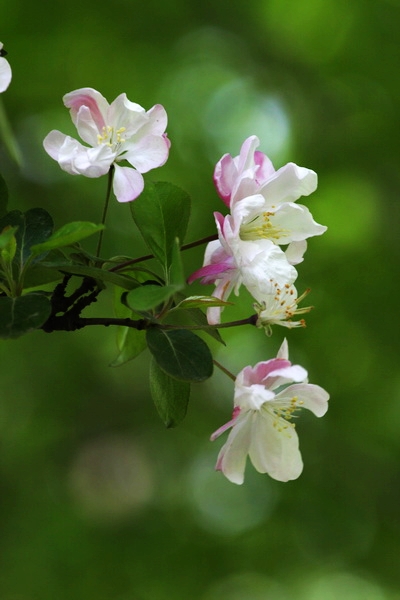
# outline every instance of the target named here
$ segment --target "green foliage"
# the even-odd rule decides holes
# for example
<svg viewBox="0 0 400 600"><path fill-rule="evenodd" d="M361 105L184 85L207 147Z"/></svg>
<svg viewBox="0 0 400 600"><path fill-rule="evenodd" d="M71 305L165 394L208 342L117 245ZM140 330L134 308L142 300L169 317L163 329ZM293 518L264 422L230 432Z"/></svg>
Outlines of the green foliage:
<svg viewBox="0 0 400 600"><path fill-rule="evenodd" d="M47 241L37 244L31 247L31 252L33 256L35 256L47 251L71 245L104 229L104 225L97 225L90 222L72 222L63 226L47 239Z"/></svg>
<svg viewBox="0 0 400 600"><path fill-rule="evenodd" d="M56 268L62 272L85 277L88 277L104 283L110 283L127 290L131 290L135 288L140 284L132 278L121 274L96 267L69 262L61 261L47 262L45 265L53 269Z"/></svg>
<svg viewBox="0 0 400 600"><path fill-rule="evenodd" d="M160 368L166 372L170 376L179 380L191 382L200 382L205 380L211 376L213 371L213 361L211 353L206 343L199 337L188 330L181 329L165 330L158 327L149 327L146 333L146 337L149 349Z"/></svg>
<svg viewBox="0 0 400 600"><path fill-rule="evenodd" d="M150 284L141 286L129 292L126 297L126 301L133 310L141 312L144 311L148 311L168 301L174 294L181 289L181 287L172 285L160 286Z"/></svg>
<svg viewBox="0 0 400 600"><path fill-rule="evenodd" d="M190 216L190 198L187 193L171 183L163 182L147 183L145 189L139 198L130 204L132 215L134 220L150 250L162 266L167 280L169 283L169 273L172 263L176 237L182 243L184 239Z"/></svg>
<svg viewBox="0 0 400 600"><path fill-rule="evenodd" d="M31 252L31 247L44 242L51 236L53 229L53 219L45 209L37 208L28 210L24 213L18 210L14 210L6 214L0 221L0 231L10 226L16 229L15 237L17 244L15 259L16 265L22 270L30 258L36 256Z"/></svg>
<svg viewBox="0 0 400 600"><path fill-rule="evenodd" d="M129 327L120 327L117 333L117 344L119 351L118 355L110 364L110 366L115 367L120 366L137 357L147 346L145 331Z"/></svg>
<svg viewBox="0 0 400 600"><path fill-rule="evenodd" d="M51 311L51 304L46 295L35 293L25 295L13 298L5 297L0 297L0 339L16 338L32 331L44 324L50 315Z"/></svg>
<svg viewBox="0 0 400 600"><path fill-rule="evenodd" d="M146 334L144 330L139 330L131 327L123 326L119 326L117 330L116 340L119 353L115 359L110 364L111 367L115 367L120 366L135 358L147 347ZM133 315L131 310L127 307L125 303L121 302L121 296L124 292L123 288L116 287L114 289L114 309L115 313L118 318L132 318Z"/></svg>
<svg viewBox="0 0 400 600"><path fill-rule="evenodd" d="M150 364L150 390L155 405L160 416L167 428L175 427L183 420L186 415L190 393L190 382L178 380L168 375L158 364L153 357Z"/></svg>
<svg viewBox="0 0 400 600"><path fill-rule="evenodd" d="M187 310L196 308L200 308L205 309L211 307L213 307L233 305L233 303L222 300L213 296L189 296L178 303L174 309L175 310Z"/></svg>

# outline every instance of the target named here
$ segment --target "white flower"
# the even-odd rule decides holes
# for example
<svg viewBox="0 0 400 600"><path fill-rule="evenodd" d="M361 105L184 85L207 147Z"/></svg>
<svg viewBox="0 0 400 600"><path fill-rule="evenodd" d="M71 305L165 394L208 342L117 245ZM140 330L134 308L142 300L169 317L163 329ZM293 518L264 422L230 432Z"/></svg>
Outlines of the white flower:
<svg viewBox="0 0 400 600"><path fill-rule="evenodd" d="M297 306L305 297L309 293L309 289L298 297L296 289L294 285L288 283L283 286L279 286L277 282L272 282L274 287L274 293L267 295L262 301L254 303L254 307L258 315L256 326L260 328L264 327L266 335L271 335L271 325L280 325L288 328L305 327L305 323L304 318L293 322L292 317L307 313L313 308L312 306L300 308Z"/></svg>
<svg viewBox="0 0 400 600"><path fill-rule="evenodd" d="M8 61L4 57L7 53L3 48L3 43L0 42L0 92L4 92L8 87L11 81L12 77L12 73L11 68Z"/></svg>
<svg viewBox="0 0 400 600"><path fill-rule="evenodd" d="M233 289L237 295L241 284L245 286L253 297L258 300L274 292L274 281L283 286L288 282L292 283L297 277L297 271L288 261L284 252L270 240L263 238L252 241L244 241L240 238L238 225L233 219L231 215L224 217L219 213L214 213L219 239L208 244L206 248L203 267L191 275L188 280L189 283L200 277L204 285L212 283L216 285L213 296L226 301ZM220 323L221 307L212 307L207 310L207 317L210 324Z"/></svg>
<svg viewBox="0 0 400 600"><path fill-rule="evenodd" d="M62 169L73 175L79 174L92 178L99 177L107 173L113 164L115 169L113 189L118 202L132 201L140 195L144 186L142 174L165 163L168 157L170 143L165 133L167 118L165 110L161 105L156 105L147 112L139 105L128 100L125 93L120 95L110 104L96 89L83 88L64 95L64 103L70 110L71 117L81 138L90 146L85 146L76 140L55 130L51 131L44 140L44 146L49 155L57 161ZM125 159L132 167L122 167L117 164Z"/></svg>
<svg viewBox="0 0 400 600"><path fill-rule="evenodd" d="M276 171L271 162L263 153L256 151L259 141L256 136L252 136L243 143L239 156L233 158L229 155L224 155L215 168L214 180L218 193L231 210L232 218L240 225L240 237L244 240L268 239L279 245L288 245L287 256L292 265L301 262L307 246L306 239L324 233L327 228L315 222L307 207L295 203L300 197L310 195L317 187L317 174L312 170L289 163Z"/></svg>
<svg viewBox="0 0 400 600"><path fill-rule="evenodd" d="M235 382L234 409L232 419L220 428L210 437L212 441L231 427L231 431L219 454L216 466L232 483L243 484L247 454L258 473L267 473L273 478L283 482L295 479L301 474L303 467L298 438L293 420L299 408L307 408L320 418L327 412L329 396L327 392L319 386L307 383L307 371L299 365L292 365L288 359L288 347L285 339L275 359L255 364L254 368L247 366L238 375Z"/></svg>

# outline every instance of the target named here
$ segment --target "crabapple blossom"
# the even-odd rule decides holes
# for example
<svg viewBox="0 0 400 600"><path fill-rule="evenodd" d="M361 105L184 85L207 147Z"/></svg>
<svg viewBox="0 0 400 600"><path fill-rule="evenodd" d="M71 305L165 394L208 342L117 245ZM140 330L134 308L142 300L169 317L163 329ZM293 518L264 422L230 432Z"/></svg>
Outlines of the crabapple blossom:
<svg viewBox="0 0 400 600"><path fill-rule="evenodd" d="M240 237L238 227L231 215L224 217L219 213L214 213L219 239L209 243L206 248L203 266L188 278L189 283L200 277L203 284L216 284L213 296L226 301L233 289L238 294L240 286L244 285L256 300L274 292L274 281L282 286L295 280L297 275L295 268L289 263L284 252L270 240L262 238L258 240L244 241ZM212 307L207 310L207 317L210 324L220 323L221 307Z"/></svg>
<svg viewBox="0 0 400 600"><path fill-rule="evenodd" d="M8 54L3 48L3 43L0 42L0 92L4 92L8 87L11 81L12 73L10 65L8 61L4 57Z"/></svg>
<svg viewBox="0 0 400 600"><path fill-rule="evenodd" d="M274 287L274 293L268 295L260 302L255 302L254 307L258 314L256 326L260 328L264 327L266 335L271 335L271 325L280 325L288 328L305 327L305 323L304 318L293 322L292 317L298 315L304 314L308 312L313 308L312 306L299 308L298 305L305 297L309 293L309 289L298 297L295 286L287 283L283 286L279 286L276 282L272 282Z"/></svg>
<svg viewBox="0 0 400 600"><path fill-rule="evenodd" d="M247 454L258 473L268 473L272 478L284 482L298 478L302 471L303 467L298 438L293 420L299 408L306 408L319 417L323 416L328 408L329 395L322 387L307 383L307 371L299 365L292 365L288 358L288 345L285 339L275 359L257 363L254 367L247 366L238 374L235 383L233 418L211 435L212 441L231 428L227 441L219 452L216 466L232 483L243 484Z"/></svg>
<svg viewBox="0 0 400 600"><path fill-rule="evenodd" d="M230 208L234 220L240 223L240 235L243 240L269 239L278 245L288 245L287 253L288 259L293 265L301 262L307 246L306 239L324 233L327 228L315 222L308 208L295 202L302 196L311 194L317 187L317 174L312 170L289 163L276 172L268 157L254 149L260 144L257 136L250 136L243 144L239 156L233 158L226 153L217 164L214 173L214 181L219 195Z"/></svg>
<svg viewBox="0 0 400 600"><path fill-rule="evenodd" d="M72 120L82 140L90 146L85 146L78 141L56 130L51 131L44 140L44 148L51 157L57 161L62 169L73 175L79 174L93 178L105 175L113 164L115 170L113 182L114 194L119 202L128 202L137 198L143 190L144 184L142 174L165 163L168 158L170 143L165 133L167 122L166 110L159 104L154 106L147 112L139 105L128 100L125 93L118 96L111 104L97 91L91 88L82 88L65 95L63 99L65 106L69 108ZM118 165L122 161L126 161L132 166L126 167Z"/></svg>

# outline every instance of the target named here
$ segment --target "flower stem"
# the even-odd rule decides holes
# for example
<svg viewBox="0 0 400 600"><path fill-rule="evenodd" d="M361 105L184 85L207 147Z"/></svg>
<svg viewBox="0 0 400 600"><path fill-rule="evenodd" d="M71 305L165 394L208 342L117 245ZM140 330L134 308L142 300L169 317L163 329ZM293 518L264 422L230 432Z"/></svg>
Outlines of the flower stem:
<svg viewBox="0 0 400 600"><path fill-rule="evenodd" d="M111 194L113 180L115 167L112 164L111 166L108 173L108 180L106 196L103 212L101 223L103 225L105 224L108 208L110 198ZM104 230L100 230L99 238L96 253L96 257L99 257L101 249L103 237Z"/></svg>
<svg viewBox="0 0 400 600"><path fill-rule="evenodd" d="M154 254L144 255L144 256L121 263L109 269L109 271L113 272L121 270L127 267L140 262L154 258ZM218 234L214 234L201 239L182 246L181 251L187 250L202 244L218 239Z"/></svg>
<svg viewBox="0 0 400 600"><path fill-rule="evenodd" d="M231 379L234 381L236 380L236 377L228 370L224 367L217 361L214 359L213 358L213 362L215 365L217 367Z"/></svg>

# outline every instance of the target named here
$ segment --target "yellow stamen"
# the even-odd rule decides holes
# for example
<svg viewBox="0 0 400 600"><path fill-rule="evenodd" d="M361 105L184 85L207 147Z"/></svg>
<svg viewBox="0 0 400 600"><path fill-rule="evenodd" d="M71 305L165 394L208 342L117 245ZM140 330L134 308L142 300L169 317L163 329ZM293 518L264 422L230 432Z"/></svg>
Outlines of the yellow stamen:
<svg viewBox="0 0 400 600"><path fill-rule="evenodd" d="M243 224L240 229L240 238L244 241L254 240L262 238L270 239L276 243L281 237L287 236L289 230L278 227L270 220L276 214L273 212L265 211L257 216L247 224Z"/></svg>

